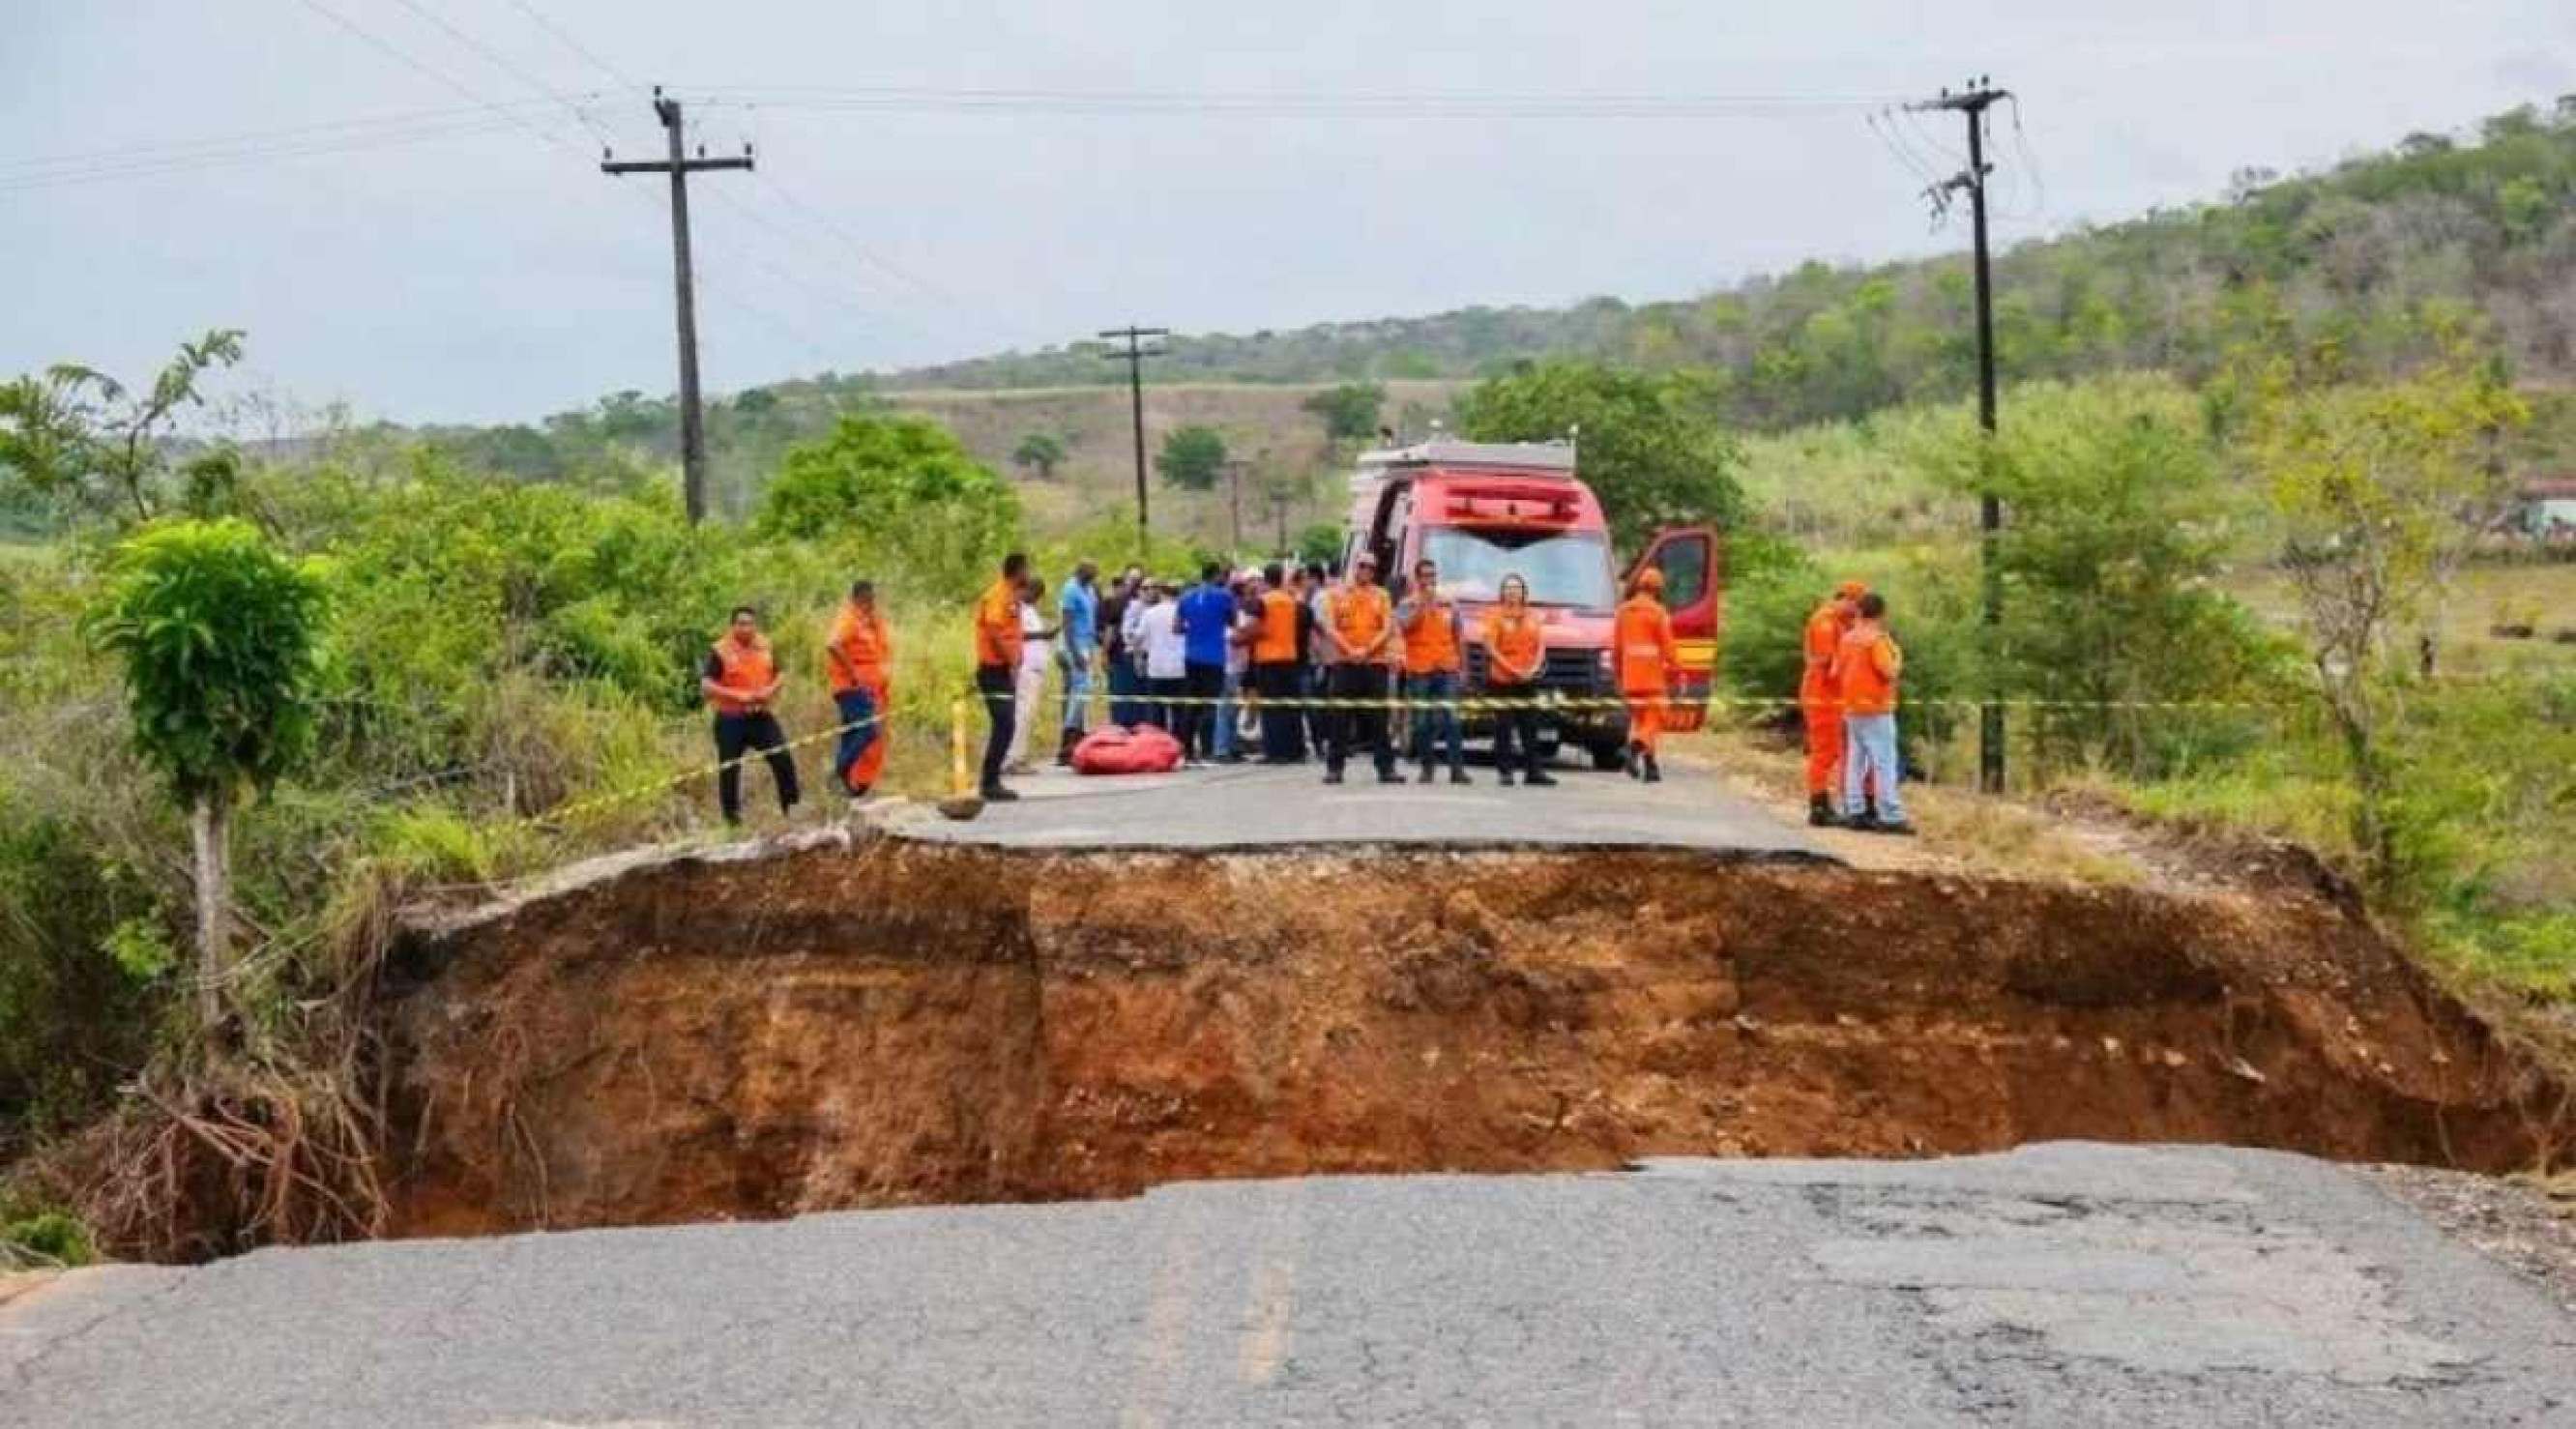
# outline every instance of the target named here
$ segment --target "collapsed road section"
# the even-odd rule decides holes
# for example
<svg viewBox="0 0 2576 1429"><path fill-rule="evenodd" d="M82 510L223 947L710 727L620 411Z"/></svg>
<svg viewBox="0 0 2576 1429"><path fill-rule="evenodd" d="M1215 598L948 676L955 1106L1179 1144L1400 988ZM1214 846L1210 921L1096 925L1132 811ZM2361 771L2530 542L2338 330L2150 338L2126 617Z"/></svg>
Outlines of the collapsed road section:
<svg viewBox="0 0 2576 1429"><path fill-rule="evenodd" d="M1666 851L1056 852L957 846L840 832L721 856L630 860L542 896L416 925L403 941L386 1022L397 1233L428 1234L782 1215L853 1206L1127 1195L1165 1180L1322 1172L1612 1168L1645 1155L1904 1156L1996 1149L2043 1138L2220 1142L2495 1170L2527 1166L2565 1112L2565 1091L2439 990L2368 922L2322 891L2164 892L1854 870L1825 863Z"/></svg>

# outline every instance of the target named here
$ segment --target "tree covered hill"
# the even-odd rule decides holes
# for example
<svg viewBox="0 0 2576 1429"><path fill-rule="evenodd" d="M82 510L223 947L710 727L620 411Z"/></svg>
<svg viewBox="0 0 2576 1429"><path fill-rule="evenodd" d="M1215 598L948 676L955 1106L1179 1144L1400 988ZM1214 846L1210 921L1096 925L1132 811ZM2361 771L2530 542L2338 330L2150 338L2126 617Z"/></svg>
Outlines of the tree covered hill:
<svg viewBox="0 0 2576 1429"><path fill-rule="evenodd" d="M2355 372L2402 370L2428 354L2428 303L2481 316L2522 384L2576 383L2576 94L2545 110L2527 106L2491 117L2461 137L2414 133L2392 148L2297 176L2247 169L2216 199L2018 245L1997 258L1999 363L2007 382L2154 368L2197 382L2242 341L2331 337ZM1564 309L1490 308L1241 334L1179 334L1152 367L1156 385L1379 383L1455 384L1543 356L1589 357L1654 370L1697 368L1714 374L1713 397L1732 422L1761 431L1860 417L1900 403L1955 398L1973 384L1970 273L1965 254L1875 265L1808 264L1692 299L1634 304L1603 296ZM826 374L733 393L710 410L710 443L723 489L738 506L789 444L823 432L837 413L928 389L992 392L1122 386L1104 347L1082 344L883 374ZM577 474L609 452L668 458L677 448L674 404L630 390L534 426L450 429L427 433L469 460L536 479ZM1076 452L1077 471L1121 455L1105 447ZM1250 445L1292 446L1288 433L1243 432ZM1023 434L1013 430L984 458L1000 465Z"/></svg>

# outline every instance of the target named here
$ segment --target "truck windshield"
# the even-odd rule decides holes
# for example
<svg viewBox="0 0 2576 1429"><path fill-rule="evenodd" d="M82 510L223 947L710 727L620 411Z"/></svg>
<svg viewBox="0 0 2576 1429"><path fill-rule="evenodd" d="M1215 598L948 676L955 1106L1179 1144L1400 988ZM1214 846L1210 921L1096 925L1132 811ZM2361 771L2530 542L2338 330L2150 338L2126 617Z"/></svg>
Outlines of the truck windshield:
<svg viewBox="0 0 2576 1429"><path fill-rule="evenodd" d="M1508 528L1432 527L1423 532L1422 555L1436 563L1441 590L1465 600L1496 599L1502 577L1516 572L1526 580L1533 603L1608 611L1617 603L1605 536L1597 532L1548 533Z"/></svg>

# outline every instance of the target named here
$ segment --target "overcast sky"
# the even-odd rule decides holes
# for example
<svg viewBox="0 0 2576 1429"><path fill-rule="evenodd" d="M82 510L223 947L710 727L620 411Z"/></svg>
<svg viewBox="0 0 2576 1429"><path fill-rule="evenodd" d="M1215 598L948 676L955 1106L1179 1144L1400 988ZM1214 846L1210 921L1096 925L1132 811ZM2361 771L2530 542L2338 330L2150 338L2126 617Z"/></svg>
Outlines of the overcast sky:
<svg viewBox="0 0 2576 1429"><path fill-rule="evenodd" d="M1933 7L1908 0L1203 4L869 0L722 6L624 0L15 0L0 60L0 374L69 358L140 375L181 337L218 324L247 328L251 361L230 386L402 420L526 420L624 388L674 386L666 183L597 172L603 136L626 157L654 157L662 137L637 82L671 85L713 152L757 140L759 169L693 181L704 369L710 390L1058 342L1131 319L1188 330L1244 330L1490 304L1681 296L1802 260L1906 256L1960 241L1928 230L1915 175L1875 130L1869 106L1987 72L2019 94L2031 165L2001 124L2003 240L2214 195L2240 165L2308 165L2576 89L2576 5L2564 0L1972 0ZM1491 102L1610 95L1780 97L1801 102L1584 119L1491 112ZM1293 95L1289 104L1117 108L1061 99L965 111L951 95L965 93ZM1316 97L1463 96L1477 112L1366 114ZM1955 147L1955 122L1922 131Z"/></svg>

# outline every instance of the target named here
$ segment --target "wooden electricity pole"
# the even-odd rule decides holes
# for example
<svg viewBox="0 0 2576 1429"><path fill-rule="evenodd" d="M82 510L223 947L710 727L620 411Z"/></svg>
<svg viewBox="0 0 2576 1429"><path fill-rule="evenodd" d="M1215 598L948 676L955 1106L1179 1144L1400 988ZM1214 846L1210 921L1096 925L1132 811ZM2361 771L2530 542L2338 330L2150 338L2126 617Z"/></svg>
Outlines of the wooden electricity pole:
<svg viewBox="0 0 2576 1429"><path fill-rule="evenodd" d="M1961 112L1967 125L1968 164L1966 171L1934 187L1930 195L1937 208L1945 209L1951 193L1965 191L1971 204L1980 420L1981 432L1980 473L1988 472L1997 424L1997 406L1986 182L1992 171L1983 153L1985 116L1993 104L2010 96L1981 76L1962 93L1943 91L1938 98L1910 105L1908 109ZM1987 484L1980 497L1982 616L1988 665L1988 690L1980 709L1980 787L1987 793L2002 793L2005 782L2005 716L1998 692L2002 590L1997 551L2002 515L2000 500Z"/></svg>
<svg viewBox="0 0 2576 1429"><path fill-rule="evenodd" d="M686 180L691 172L754 168L749 145L740 156L706 157L702 145L696 158L685 156L681 103L654 87L653 109L667 132L667 160L621 162L605 155L600 167L606 174L666 173L670 176L679 360L681 439L685 505L688 520L694 525L704 518L707 502L703 422L699 381L694 295Z"/></svg>
<svg viewBox="0 0 2576 1429"><path fill-rule="evenodd" d="M1100 331L1098 337L1125 340L1125 351L1110 353L1113 358L1124 358L1130 369L1131 403L1134 446L1134 476L1138 508L1139 556L1143 554L1149 526L1145 444L1141 392L1141 365L1144 358L1161 354L1160 350L1141 347L1144 338L1168 336L1170 330L1157 327L1141 327L1132 324L1126 328Z"/></svg>

